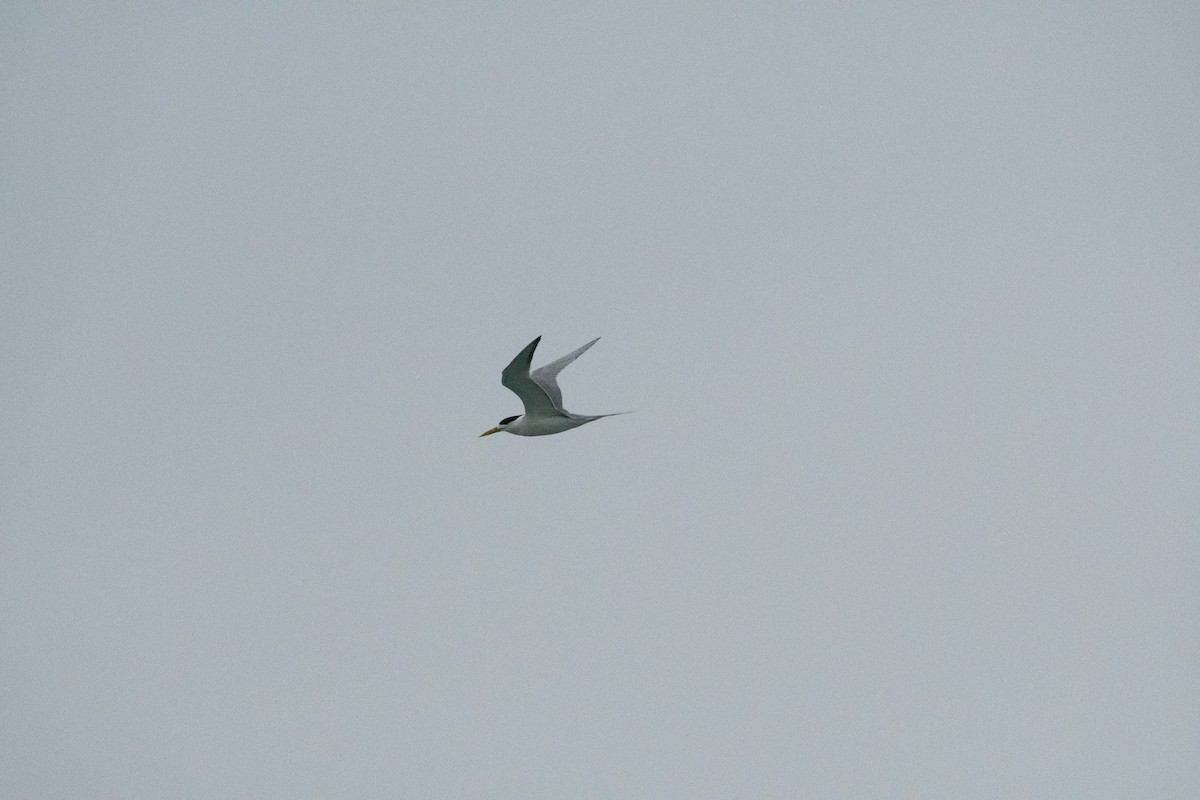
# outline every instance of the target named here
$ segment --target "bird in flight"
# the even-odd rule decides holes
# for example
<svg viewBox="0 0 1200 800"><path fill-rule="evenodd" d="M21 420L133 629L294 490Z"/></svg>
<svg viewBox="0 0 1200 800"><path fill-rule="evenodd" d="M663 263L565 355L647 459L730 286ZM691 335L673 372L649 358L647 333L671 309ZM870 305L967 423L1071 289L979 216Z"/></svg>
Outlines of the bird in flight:
<svg viewBox="0 0 1200 800"><path fill-rule="evenodd" d="M516 394L524 404L525 414L505 418L495 427L480 435L487 436L501 431L524 436L538 436L560 433L601 418L618 414L586 415L575 414L565 410L556 378L561 371L598 341L599 337L568 354L531 372L530 367L533 354L540 341L541 335L523 349L502 372L501 383Z"/></svg>

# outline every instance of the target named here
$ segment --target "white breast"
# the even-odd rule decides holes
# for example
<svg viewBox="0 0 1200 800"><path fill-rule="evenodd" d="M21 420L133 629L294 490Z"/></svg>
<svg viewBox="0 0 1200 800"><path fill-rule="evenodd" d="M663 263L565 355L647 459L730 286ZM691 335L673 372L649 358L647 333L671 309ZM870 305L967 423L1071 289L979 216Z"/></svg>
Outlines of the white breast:
<svg viewBox="0 0 1200 800"><path fill-rule="evenodd" d="M580 426L591 420L587 417L572 418L563 416L539 416L531 418L527 416L523 416L503 429L512 434L527 436L536 436L560 433Z"/></svg>

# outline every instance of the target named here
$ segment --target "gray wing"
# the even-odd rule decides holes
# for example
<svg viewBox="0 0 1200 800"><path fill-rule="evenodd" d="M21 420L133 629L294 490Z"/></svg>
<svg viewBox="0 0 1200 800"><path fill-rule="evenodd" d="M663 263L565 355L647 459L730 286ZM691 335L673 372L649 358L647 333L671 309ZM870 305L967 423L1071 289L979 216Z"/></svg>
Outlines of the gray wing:
<svg viewBox="0 0 1200 800"><path fill-rule="evenodd" d="M521 399L527 416L561 416L560 410L542 386L531 377L529 369L532 357L541 339L540 335L523 349L502 372L502 385L510 389Z"/></svg>
<svg viewBox="0 0 1200 800"><path fill-rule="evenodd" d="M563 369L586 351L598 341L600 337L597 338L568 354L533 371L530 377L545 393L551 401L555 409L564 413L561 393L556 380L557 376Z"/></svg>

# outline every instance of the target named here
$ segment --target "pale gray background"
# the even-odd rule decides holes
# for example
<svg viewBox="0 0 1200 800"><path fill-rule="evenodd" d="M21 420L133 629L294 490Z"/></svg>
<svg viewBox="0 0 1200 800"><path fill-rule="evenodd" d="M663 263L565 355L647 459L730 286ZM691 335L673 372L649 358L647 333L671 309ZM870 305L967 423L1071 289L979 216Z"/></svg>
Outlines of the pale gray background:
<svg viewBox="0 0 1200 800"><path fill-rule="evenodd" d="M790 4L405 5L401 8L23 3L3 10L2 208L3 324L0 795L9 798L1186 798L1200 796L1200 377L1200 11L1194 3ZM499 383L500 368L538 333L541 364L600 334L604 339L562 376L570 410L639 412L551 438L475 437L521 406Z"/></svg>

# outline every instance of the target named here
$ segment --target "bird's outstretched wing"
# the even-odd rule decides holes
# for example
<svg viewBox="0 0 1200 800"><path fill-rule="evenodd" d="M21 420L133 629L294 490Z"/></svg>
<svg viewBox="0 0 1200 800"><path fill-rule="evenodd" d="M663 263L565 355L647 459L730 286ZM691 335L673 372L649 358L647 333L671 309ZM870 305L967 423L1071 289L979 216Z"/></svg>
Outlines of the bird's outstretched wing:
<svg viewBox="0 0 1200 800"><path fill-rule="evenodd" d="M502 384L516 394L521 400L524 406L526 416L532 417L543 416L562 416L561 411L542 385L533 379L530 374L530 366L533 354L542 338L539 336L523 349L502 372Z"/></svg>
<svg viewBox="0 0 1200 800"><path fill-rule="evenodd" d="M568 354L533 371L530 376L535 383L542 388L557 410L565 413L560 390L556 380L558 374L567 366L597 342L600 337L593 340Z"/></svg>

